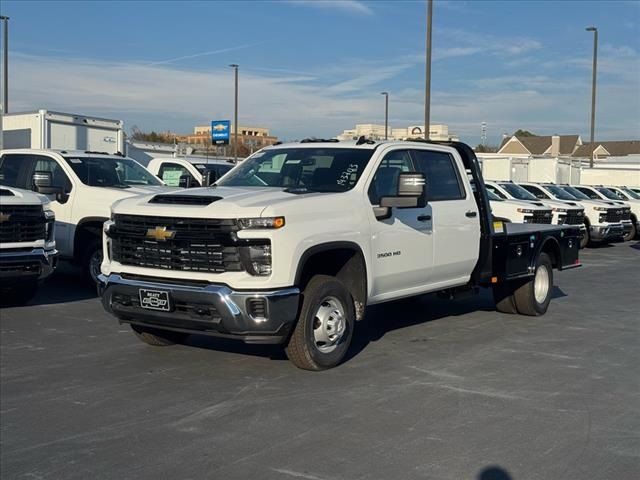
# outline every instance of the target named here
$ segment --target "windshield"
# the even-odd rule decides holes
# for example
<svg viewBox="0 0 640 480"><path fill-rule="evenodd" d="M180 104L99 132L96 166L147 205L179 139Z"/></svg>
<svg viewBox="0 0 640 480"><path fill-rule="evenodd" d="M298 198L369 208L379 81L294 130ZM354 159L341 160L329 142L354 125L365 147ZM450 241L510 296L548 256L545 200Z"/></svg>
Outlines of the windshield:
<svg viewBox="0 0 640 480"><path fill-rule="evenodd" d="M537 201L538 199L533 195L522 187L518 185L510 183L500 184L500 186L506 190L510 195L516 199L521 200L531 201L532 200Z"/></svg>
<svg viewBox="0 0 640 480"><path fill-rule="evenodd" d="M320 192L343 192L352 189L356 184L373 153L373 149L341 148L278 148L269 150L263 150L245 160L236 168L216 184L220 186L253 187L275 187Z"/></svg>
<svg viewBox="0 0 640 480"><path fill-rule="evenodd" d="M571 194L567 191L560 187L556 186L546 186L546 189L550 192L557 198L563 200L575 201L576 197Z"/></svg>
<svg viewBox="0 0 640 480"><path fill-rule="evenodd" d="M590 198L586 195L580 191L573 187L569 186L563 186L562 188L567 192L574 196L576 199L585 200L590 200Z"/></svg>
<svg viewBox="0 0 640 480"><path fill-rule="evenodd" d="M490 201L504 201L502 198L498 197L495 193L490 190L487 190L487 194Z"/></svg>
<svg viewBox="0 0 640 480"><path fill-rule="evenodd" d="M100 187L129 188L135 186L162 185L162 182L135 161L127 158L97 157L81 157L65 156L64 158L74 171L82 183L89 186Z"/></svg>
<svg viewBox="0 0 640 480"><path fill-rule="evenodd" d="M599 187L595 189L609 199L615 200L619 201L620 199L621 198L612 191L606 188L602 187Z"/></svg>
<svg viewBox="0 0 640 480"><path fill-rule="evenodd" d="M624 193L633 199L640 200L640 195L630 189L624 188L622 189L621 189Z"/></svg>

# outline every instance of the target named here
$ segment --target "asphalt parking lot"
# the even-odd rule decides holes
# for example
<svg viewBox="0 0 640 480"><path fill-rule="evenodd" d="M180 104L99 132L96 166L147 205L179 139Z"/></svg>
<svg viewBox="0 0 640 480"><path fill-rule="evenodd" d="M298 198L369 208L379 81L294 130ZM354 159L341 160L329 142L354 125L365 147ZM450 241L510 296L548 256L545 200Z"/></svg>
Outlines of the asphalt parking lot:
<svg viewBox="0 0 640 480"><path fill-rule="evenodd" d="M349 360L337 369L319 373L298 370L277 350L191 336L187 346L156 348L145 345L103 311L98 301L72 272L60 270L29 306L1 310L0 466L2 479L312 479L484 479L632 479L640 476L640 330L638 308L640 289L640 241L581 251L583 268L555 274L555 296L547 316L534 318L495 313L488 294L450 302L432 296L369 308L367 323L360 324Z"/></svg>

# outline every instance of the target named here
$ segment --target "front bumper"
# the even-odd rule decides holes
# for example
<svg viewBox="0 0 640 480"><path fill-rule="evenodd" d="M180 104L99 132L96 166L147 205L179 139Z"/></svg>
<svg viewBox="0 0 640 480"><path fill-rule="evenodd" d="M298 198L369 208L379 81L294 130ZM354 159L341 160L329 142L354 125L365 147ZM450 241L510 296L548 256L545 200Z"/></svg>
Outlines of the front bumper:
<svg viewBox="0 0 640 480"><path fill-rule="evenodd" d="M621 222L616 224L611 224L604 226L590 226L590 232L591 240L596 241L602 241L623 236L624 234L624 228Z"/></svg>
<svg viewBox="0 0 640 480"><path fill-rule="evenodd" d="M58 257L58 251L54 249L36 248L31 249L27 249L0 251L0 285L6 286L25 281L38 281L43 280L53 273L57 265Z"/></svg>
<svg viewBox="0 0 640 480"><path fill-rule="evenodd" d="M201 284L173 283L169 280L146 278L125 278L117 273L109 275L100 275L98 288L105 310L118 318L120 322L189 333L239 339L246 343L279 344L286 340L298 315L300 289L292 288L267 291L234 291L225 285L213 284ZM170 311L151 310L141 307L140 289L167 292L170 299Z"/></svg>

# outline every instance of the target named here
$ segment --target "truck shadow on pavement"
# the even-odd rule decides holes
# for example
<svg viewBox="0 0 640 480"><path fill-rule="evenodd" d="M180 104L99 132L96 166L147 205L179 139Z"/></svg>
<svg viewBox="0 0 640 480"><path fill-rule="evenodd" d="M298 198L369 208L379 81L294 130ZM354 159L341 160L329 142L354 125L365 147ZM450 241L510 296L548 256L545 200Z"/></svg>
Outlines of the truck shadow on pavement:
<svg viewBox="0 0 640 480"><path fill-rule="evenodd" d="M94 298L97 299L97 292L96 288L89 284L79 269L63 262L59 264L54 274L41 285L36 295L26 306L42 305L66 303L86 300Z"/></svg>

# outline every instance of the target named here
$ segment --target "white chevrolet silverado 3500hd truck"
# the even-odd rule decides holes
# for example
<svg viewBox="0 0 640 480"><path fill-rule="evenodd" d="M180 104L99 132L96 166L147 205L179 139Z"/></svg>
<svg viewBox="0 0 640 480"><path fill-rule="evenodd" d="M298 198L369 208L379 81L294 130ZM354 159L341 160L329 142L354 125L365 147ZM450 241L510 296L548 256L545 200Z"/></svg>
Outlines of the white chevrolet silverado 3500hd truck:
<svg viewBox="0 0 640 480"><path fill-rule="evenodd" d="M32 192L0 185L0 305L14 305L26 303L36 292L39 283L50 275L56 266L58 253L55 247L54 230L55 216L46 197Z"/></svg>
<svg viewBox="0 0 640 480"><path fill-rule="evenodd" d="M49 198L51 209L55 212L56 220L55 240L61 259L69 260L82 267L87 279L95 285L102 260L102 224L109 219L111 204L117 200L136 195L155 193L172 190L132 159L123 156L96 152L53 150L17 149L0 151L0 176L3 184L44 194ZM48 184L44 186L35 180L48 177Z"/></svg>
<svg viewBox="0 0 640 480"><path fill-rule="evenodd" d="M375 143L362 138L356 142L310 141L264 148L238 165L214 186L120 200L113 205L111 220L104 225L104 258L99 286L105 309L132 328L143 341L153 345L168 345L192 333L235 338L251 343L284 344L289 359L298 367L317 371L340 364L351 342L355 322L364 317L365 306L436 291L474 291L479 286L492 287L499 311L529 315L544 315L551 299L554 270L578 266L579 227L568 226L509 224L493 221L478 162L472 150L463 143L397 142Z"/></svg>

